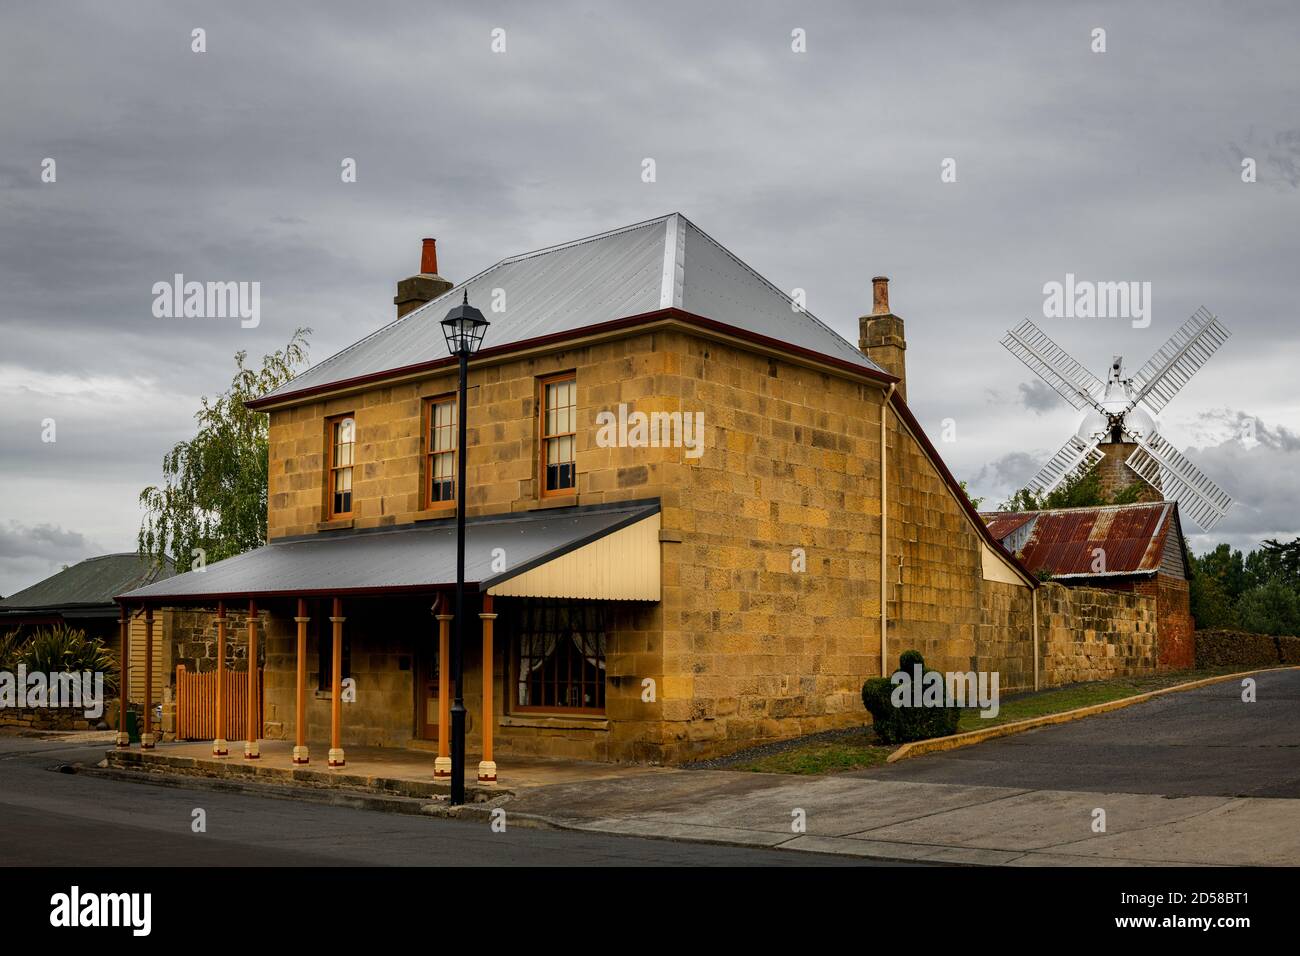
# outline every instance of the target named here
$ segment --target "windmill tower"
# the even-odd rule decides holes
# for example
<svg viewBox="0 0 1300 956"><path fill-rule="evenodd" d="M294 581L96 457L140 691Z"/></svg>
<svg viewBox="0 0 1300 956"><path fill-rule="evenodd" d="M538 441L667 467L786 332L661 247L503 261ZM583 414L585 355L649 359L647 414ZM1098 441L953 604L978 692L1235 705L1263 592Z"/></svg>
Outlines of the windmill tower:
<svg viewBox="0 0 1300 956"><path fill-rule="evenodd" d="M1145 484L1143 499L1173 501L1207 533L1227 511L1232 499L1158 433L1157 416L1230 335L1217 318L1202 307L1131 377L1125 378L1122 355L1114 358L1105 383L1068 354L1028 319L1001 339L1003 345L1084 416L1076 432L1027 485L1033 492L1044 496L1075 472L1098 467L1103 488L1109 496L1137 480Z"/></svg>

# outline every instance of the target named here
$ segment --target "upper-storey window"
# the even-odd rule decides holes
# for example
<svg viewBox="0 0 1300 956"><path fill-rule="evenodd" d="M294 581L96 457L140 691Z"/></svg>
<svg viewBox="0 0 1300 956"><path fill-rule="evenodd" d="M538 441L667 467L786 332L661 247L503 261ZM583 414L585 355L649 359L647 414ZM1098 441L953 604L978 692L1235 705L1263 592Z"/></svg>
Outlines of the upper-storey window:
<svg viewBox="0 0 1300 956"><path fill-rule="evenodd" d="M427 432L424 437L426 488L425 508L444 507L455 502L457 423L457 402L455 396L427 399L425 419Z"/></svg>
<svg viewBox="0 0 1300 956"><path fill-rule="evenodd" d="M540 404L541 457L540 466L543 496L572 491L576 485L575 450L576 410L576 380L572 372L564 375L543 379L540 384L541 393Z"/></svg>
<svg viewBox="0 0 1300 956"><path fill-rule="evenodd" d="M329 518L339 518L350 517L353 512L353 475L355 436L355 421L352 414L327 419L328 467L327 478Z"/></svg>

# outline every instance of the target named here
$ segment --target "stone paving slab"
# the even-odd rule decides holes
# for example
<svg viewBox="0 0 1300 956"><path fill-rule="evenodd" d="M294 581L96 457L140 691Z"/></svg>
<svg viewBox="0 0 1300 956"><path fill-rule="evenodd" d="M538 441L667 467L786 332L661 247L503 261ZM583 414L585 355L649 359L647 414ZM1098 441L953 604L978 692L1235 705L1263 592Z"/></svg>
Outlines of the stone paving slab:
<svg viewBox="0 0 1300 956"><path fill-rule="evenodd" d="M507 812L531 814L562 827L707 842L746 843L789 850L967 865L1300 865L1300 800L1211 797L1167 798L1149 794L1046 791L834 777L805 778L723 771L687 771L661 780L652 795L643 789L644 781L615 780L591 783L579 792L568 786L532 789L507 804ZM1106 833L1092 832L1093 811L1106 810ZM804 810L806 832L793 830L795 808Z"/></svg>

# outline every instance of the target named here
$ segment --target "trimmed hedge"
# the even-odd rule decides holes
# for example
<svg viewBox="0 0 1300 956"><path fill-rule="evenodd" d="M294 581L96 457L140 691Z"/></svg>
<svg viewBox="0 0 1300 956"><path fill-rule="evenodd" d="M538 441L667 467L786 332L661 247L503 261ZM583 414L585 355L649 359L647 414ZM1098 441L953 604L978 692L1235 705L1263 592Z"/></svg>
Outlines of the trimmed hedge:
<svg viewBox="0 0 1300 956"><path fill-rule="evenodd" d="M869 678L862 687L863 704L872 715L874 731L883 743L891 744L951 735L956 732L961 712L956 706L930 707L894 707L892 697L895 686L890 677ZM912 675L914 665L921 664L923 675L934 672L925 668L923 657L918 651L909 650L900 655L900 670Z"/></svg>
<svg viewBox="0 0 1300 956"><path fill-rule="evenodd" d="M1208 668L1226 666L1275 666L1281 664L1300 664L1300 637L1288 636L1273 636L1230 630L1198 630L1195 635L1195 667Z"/></svg>

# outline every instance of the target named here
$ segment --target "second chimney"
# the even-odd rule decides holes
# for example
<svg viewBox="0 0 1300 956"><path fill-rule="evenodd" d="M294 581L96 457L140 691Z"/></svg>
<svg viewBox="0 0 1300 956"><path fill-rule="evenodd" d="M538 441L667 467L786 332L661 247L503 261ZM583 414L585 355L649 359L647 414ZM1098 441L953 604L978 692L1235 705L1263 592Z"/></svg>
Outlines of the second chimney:
<svg viewBox="0 0 1300 956"><path fill-rule="evenodd" d="M393 300L400 318L453 288L453 283L437 274L436 240L432 238L423 238L420 273L399 281L397 285L397 293Z"/></svg>
<svg viewBox="0 0 1300 956"><path fill-rule="evenodd" d="M872 278L873 290L873 306L871 314L859 318L860 334L859 348L861 352L886 371L899 378L898 389L901 396L906 400L906 386L905 355L906 345L903 320L890 311L888 286L889 278L882 276Z"/></svg>

